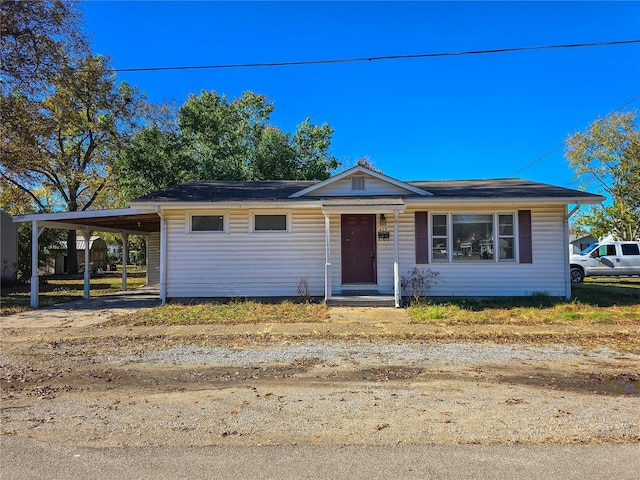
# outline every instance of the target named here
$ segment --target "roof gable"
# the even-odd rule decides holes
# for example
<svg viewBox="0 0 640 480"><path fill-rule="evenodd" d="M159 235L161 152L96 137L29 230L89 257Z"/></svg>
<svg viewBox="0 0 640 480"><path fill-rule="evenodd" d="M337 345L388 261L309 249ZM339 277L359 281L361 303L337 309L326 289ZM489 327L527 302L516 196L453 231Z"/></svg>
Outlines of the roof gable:
<svg viewBox="0 0 640 480"><path fill-rule="evenodd" d="M364 167L356 166L338 174L324 181L315 184L291 195L290 198L298 198L306 196L320 197L331 196L367 196L404 195L411 194L425 196L431 195L429 192L417 187ZM363 189L352 190L352 177L364 177Z"/></svg>

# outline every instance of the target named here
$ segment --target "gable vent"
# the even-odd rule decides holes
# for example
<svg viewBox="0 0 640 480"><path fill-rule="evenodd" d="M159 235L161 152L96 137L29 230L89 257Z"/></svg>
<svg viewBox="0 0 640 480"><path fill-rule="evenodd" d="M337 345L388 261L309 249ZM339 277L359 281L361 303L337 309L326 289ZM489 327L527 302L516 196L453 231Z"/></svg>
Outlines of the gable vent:
<svg viewBox="0 0 640 480"><path fill-rule="evenodd" d="M356 191L357 190L361 190L359 191L365 190L365 177L363 176L353 176L352 179L352 190Z"/></svg>

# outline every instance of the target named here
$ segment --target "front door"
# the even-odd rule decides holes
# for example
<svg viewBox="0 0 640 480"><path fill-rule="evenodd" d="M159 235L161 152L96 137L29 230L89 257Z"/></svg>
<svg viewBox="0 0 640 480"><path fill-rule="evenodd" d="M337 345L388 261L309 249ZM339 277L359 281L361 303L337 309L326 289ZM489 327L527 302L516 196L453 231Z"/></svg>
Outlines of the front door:
<svg viewBox="0 0 640 480"><path fill-rule="evenodd" d="M341 216L341 236L342 284L376 283L376 258L375 215L371 214L346 214Z"/></svg>

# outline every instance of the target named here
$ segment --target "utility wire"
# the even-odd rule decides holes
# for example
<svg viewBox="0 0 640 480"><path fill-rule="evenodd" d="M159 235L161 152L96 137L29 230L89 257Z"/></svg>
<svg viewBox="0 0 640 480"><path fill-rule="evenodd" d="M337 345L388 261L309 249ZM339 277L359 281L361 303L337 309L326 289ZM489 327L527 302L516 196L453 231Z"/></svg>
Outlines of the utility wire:
<svg viewBox="0 0 640 480"><path fill-rule="evenodd" d="M563 147L564 147L565 143L561 143L561 144L555 147L534 160L525 165L519 169L510 174L507 178L510 178L522 171L537 163ZM602 118L597 120L593 124L598 124L604 121L613 114L618 112L630 104L634 102L640 98L640 93L616 109L610 112Z"/></svg>
<svg viewBox="0 0 640 480"><path fill-rule="evenodd" d="M600 42L520 47L467 51L396 55L335 59L309 60L259 63L226 64L212 65L196 65L165 67L116 68L108 70L114 72L139 72L162 71L191 70L219 69L270 67L331 64L365 62L389 60L409 59L476 55L554 49L561 49L604 46L640 43L640 39Z"/></svg>

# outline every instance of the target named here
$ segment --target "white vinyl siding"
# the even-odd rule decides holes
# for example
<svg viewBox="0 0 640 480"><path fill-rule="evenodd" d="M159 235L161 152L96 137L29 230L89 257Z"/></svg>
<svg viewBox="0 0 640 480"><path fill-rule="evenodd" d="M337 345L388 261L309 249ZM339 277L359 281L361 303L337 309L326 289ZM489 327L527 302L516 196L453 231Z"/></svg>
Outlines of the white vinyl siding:
<svg viewBox="0 0 640 480"><path fill-rule="evenodd" d="M364 178L364 190L353 190L352 175L329 184L312 192L311 195L320 197L339 196L364 196L387 195L395 195L402 196L410 193L405 189L368 175L356 175Z"/></svg>
<svg viewBox="0 0 640 480"><path fill-rule="evenodd" d="M148 234L147 239L147 285L157 285L160 281L160 232Z"/></svg>
<svg viewBox="0 0 640 480"><path fill-rule="evenodd" d="M167 297L226 297L297 296L297 283L302 278L307 278L312 296L324 296L325 231L324 217L319 208L289 209L290 232L284 234L280 232L251 232L252 215L261 209L229 209L223 214L229 219L228 235L191 235L187 232L185 210L165 211L167 222ZM488 205L479 208L471 204L446 209L448 214L465 213L508 212L526 208L532 212L533 264L520 264L513 260L505 262L459 262L416 265L421 269L429 269L440 274L430 293L434 296L515 296L543 292L555 296L564 296L566 284L564 229L565 205L533 207L526 205ZM399 268L401 277L406 276L415 266L415 211L437 211L427 206L409 206L399 217ZM386 227L391 237L387 240L377 240L377 290L383 294L393 294L394 232L394 215L386 214ZM334 296L341 293L341 245L340 214L329 215L331 239L331 282ZM376 214L376 231L381 227Z"/></svg>
<svg viewBox="0 0 640 480"><path fill-rule="evenodd" d="M325 251L324 218L319 209L294 210L289 215L291 223L291 233L273 232L251 232L252 214L260 210L234 209L226 211L229 224L228 235L190 235L185 233L185 211L165 211L167 222L167 297L224 297L297 296L297 282L304 277L309 283L311 296L324 296L324 275Z"/></svg>
<svg viewBox="0 0 640 480"><path fill-rule="evenodd" d="M552 296L565 296L566 274L564 253L567 247L564 243L564 216L566 209L564 205L533 208L527 205L511 206L514 210L529 209L532 213L532 230L533 264L520 264L513 261L466 263L462 262L442 263L433 263L426 265L417 265L421 269L428 269L441 274L431 291L431 296L524 296L543 291ZM401 246L400 275L405 277L415 265L413 230L410 235L411 249ZM473 208L462 206L448 209L452 213L473 213ZM429 211L429 207L408 209L402 216L413 217L416 210ZM488 205L482 209L474 210L480 212L489 210L504 211L498 204L494 207ZM408 252L413 254L411 260L407 263L406 256Z"/></svg>

